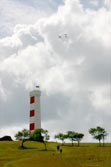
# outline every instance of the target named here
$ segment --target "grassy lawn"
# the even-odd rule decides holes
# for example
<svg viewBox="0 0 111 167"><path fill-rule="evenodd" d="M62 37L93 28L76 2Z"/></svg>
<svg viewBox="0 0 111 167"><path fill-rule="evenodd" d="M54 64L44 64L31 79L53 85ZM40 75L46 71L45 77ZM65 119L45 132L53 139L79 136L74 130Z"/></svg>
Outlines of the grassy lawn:
<svg viewBox="0 0 111 167"><path fill-rule="evenodd" d="M80 145L80 147L74 146L73 147L70 145L66 144L63 146L61 146L63 151L61 154L56 148L57 144L55 143L48 143L47 145L48 151L44 151L44 146L42 143L32 142L25 142L24 144L26 148L26 149L19 149L20 143L20 142L13 141L15 142L0 142L0 167L111 167L111 144L107 144L106 143L104 147L99 147L98 144L91 144L85 143Z"/></svg>

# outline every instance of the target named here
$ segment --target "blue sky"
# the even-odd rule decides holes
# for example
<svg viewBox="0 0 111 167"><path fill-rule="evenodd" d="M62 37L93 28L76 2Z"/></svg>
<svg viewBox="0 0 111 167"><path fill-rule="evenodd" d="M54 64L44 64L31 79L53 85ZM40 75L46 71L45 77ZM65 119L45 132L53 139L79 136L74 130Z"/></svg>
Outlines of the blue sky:
<svg viewBox="0 0 111 167"><path fill-rule="evenodd" d="M47 9L45 10L50 9L57 10L57 7L61 4L63 4L63 0L55 0L57 1L53 0L47 0L43 1L37 0L26 0L28 1L24 0L16 0L20 3L22 3L26 5L33 6L35 8L39 8L39 6L41 10Z"/></svg>
<svg viewBox="0 0 111 167"><path fill-rule="evenodd" d="M83 4L85 8L95 9L96 10L101 7L105 5L103 5L104 1L102 0L97 0L98 5L97 6L92 3L94 0L90 1L91 0L80 0L82 4Z"/></svg>

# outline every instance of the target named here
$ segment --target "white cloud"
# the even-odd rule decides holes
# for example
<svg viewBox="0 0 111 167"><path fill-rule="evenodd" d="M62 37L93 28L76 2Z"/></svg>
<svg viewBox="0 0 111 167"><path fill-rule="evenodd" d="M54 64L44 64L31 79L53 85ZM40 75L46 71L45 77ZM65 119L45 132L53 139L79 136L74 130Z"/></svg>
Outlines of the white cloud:
<svg viewBox="0 0 111 167"><path fill-rule="evenodd" d="M1 79L0 82L0 100L3 101L1 100L6 101L7 96L6 95L3 85Z"/></svg>
<svg viewBox="0 0 111 167"><path fill-rule="evenodd" d="M111 8L111 1L109 0L104 0L104 5L105 3L106 7Z"/></svg>
<svg viewBox="0 0 111 167"><path fill-rule="evenodd" d="M14 136L12 136L12 140L15 140L15 137L14 137L16 133L19 131L20 131L24 128L27 128L27 125L24 124L23 127L17 126L7 127L7 126L1 129L0 130L0 137L3 137L4 136L4 132L5 130L5 134L9 135L10 137L13 133Z"/></svg>
<svg viewBox="0 0 111 167"><path fill-rule="evenodd" d="M39 19L46 16L50 15L52 12L51 6L48 7L47 4L48 1L44 3L41 3L41 1L37 1L37 5L35 2L35 1L31 0L30 3L29 3L25 1L23 2L25 3L21 3L24 1L17 1L19 0L14 1L8 0L1 0L0 3L0 21L0 29L1 29L0 33L0 37L5 37L5 36L13 34L13 28L18 24L27 24L25 25L33 24Z"/></svg>
<svg viewBox="0 0 111 167"><path fill-rule="evenodd" d="M110 124L108 122L109 117L111 117L110 110L111 109L110 100L111 95L108 92L109 88L107 86L111 79L107 80L107 76L111 73L110 67L111 57L110 59L111 45L111 37L110 31L111 23L108 21L111 16L110 12L106 9L102 8L96 11L84 9L78 0L66 0L64 5L60 7L56 13L47 18L41 19L34 24L28 25L19 24L14 28L14 32L12 36L4 38L0 40L0 51L1 55L0 60L0 73L2 90L0 90L7 98L7 105L3 107L7 114L12 116L6 120L8 125L13 125L17 122L19 124L28 124L28 112L29 108L28 99L28 93L36 84L40 84L42 92L42 118L43 124L50 130L55 129L55 131L68 130L82 131L87 133L88 128L98 125L110 128ZM5 94L5 90L10 91L9 95ZM21 120L17 119L22 115ZM6 108L10 106L10 111ZM15 118L13 122L11 118ZM28 111L23 113L23 110ZM16 115L14 112L16 108ZM12 104L14 99L14 105ZM87 134L86 138L89 138ZM81 116L82 118L80 123ZM3 127L3 120L2 125Z"/></svg>

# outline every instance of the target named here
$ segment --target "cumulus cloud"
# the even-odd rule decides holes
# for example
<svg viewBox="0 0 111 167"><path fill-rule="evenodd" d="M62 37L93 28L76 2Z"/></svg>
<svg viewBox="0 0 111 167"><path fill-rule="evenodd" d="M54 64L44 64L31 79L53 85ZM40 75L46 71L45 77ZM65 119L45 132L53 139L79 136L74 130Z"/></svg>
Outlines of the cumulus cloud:
<svg viewBox="0 0 111 167"><path fill-rule="evenodd" d="M104 4L109 8L111 8L111 1L109 0L104 0Z"/></svg>
<svg viewBox="0 0 111 167"><path fill-rule="evenodd" d="M106 8L101 8L97 10L86 10L78 0L66 0L64 5L60 6L57 12L47 18L42 18L34 24L28 25L19 24L14 28L14 32L12 36L4 38L0 40L0 51L1 55L0 60L0 73L1 79L0 83L1 87L0 91L7 100L5 102L6 104L3 109L7 117L7 124L11 125L28 123L28 114L29 110L28 97L28 93L36 84L40 85L42 93L41 105L42 109L42 125L51 131L69 130L82 131L87 134L88 128L99 125L110 129L110 126L108 120L111 115L110 113L111 107L110 102L111 94L109 93L111 88L110 83L111 81L110 76L111 72L110 65L111 60L110 56L111 48L111 34L110 30L111 24L108 20L111 16L110 12ZM11 108L9 112L7 108ZM85 137L88 138L88 133ZM6 92L10 92L7 95ZM2 121L2 127L4 122Z"/></svg>
<svg viewBox="0 0 111 167"><path fill-rule="evenodd" d="M6 0L1 0L0 3L0 18L1 22L0 27L0 38L8 36L12 34L13 34L13 28L18 24L27 24L25 25L33 24L39 19L46 16L50 15L53 11L51 5L52 3L50 2L49 4L49 0L45 1L43 2L45 3L40 3L43 1L39 0L37 2L34 0L23 1L25 0L20 1L18 0L14 1ZM57 3L54 3L56 4L52 6L56 6Z"/></svg>

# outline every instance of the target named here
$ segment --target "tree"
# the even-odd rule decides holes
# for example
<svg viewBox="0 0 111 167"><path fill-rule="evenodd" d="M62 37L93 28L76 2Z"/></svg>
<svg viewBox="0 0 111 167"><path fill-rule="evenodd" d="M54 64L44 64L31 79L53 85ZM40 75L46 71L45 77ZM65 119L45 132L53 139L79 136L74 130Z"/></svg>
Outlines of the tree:
<svg viewBox="0 0 111 167"><path fill-rule="evenodd" d="M103 128L99 126L95 127L97 128L91 128L90 127L89 132L93 137L93 138L99 141L99 146L101 146L101 140L103 140L103 147L104 145L104 140L107 135L107 133L104 128Z"/></svg>
<svg viewBox="0 0 111 167"><path fill-rule="evenodd" d="M73 143L75 140L75 132L71 131L68 131L67 134L67 139L68 137L70 141L71 139L72 145L73 147Z"/></svg>
<svg viewBox="0 0 111 167"><path fill-rule="evenodd" d="M21 130L23 131L18 131L18 132L15 136L16 140L21 140L22 141L21 146L21 148L24 148L24 145L23 145L25 141L29 139L30 137L30 131L26 129Z"/></svg>
<svg viewBox="0 0 111 167"><path fill-rule="evenodd" d="M62 146L64 142L64 141L67 137L67 135L62 133L59 133L55 135L55 139L58 139L62 141Z"/></svg>
<svg viewBox="0 0 111 167"><path fill-rule="evenodd" d="M71 140L72 144L73 147L73 142L76 141L78 142L78 147L80 143L80 142L84 136L84 134L72 131L68 131L67 134L67 138L69 138Z"/></svg>
<svg viewBox="0 0 111 167"><path fill-rule="evenodd" d="M30 140L34 141L43 142L42 129L37 129L33 131L30 136Z"/></svg>
<svg viewBox="0 0 111 167"><path fill-rule="evenodd" d="M76 132L75 133L74 137L75 136L74 138L76 139L74 140L78 142L78 147L80 143L80 142L84 136L84 134Z"/></svg>
<svg viewBox="0 0 111 167"><path fill-rule="evenodd" d="M47 145L47 142L50 138L49 134L48 136L48 131L41 128L39 129L37 129L31 133L31 135L30 139L34 141L42 142L45 146L45 150L47 150L46 143Z"/></svg>

